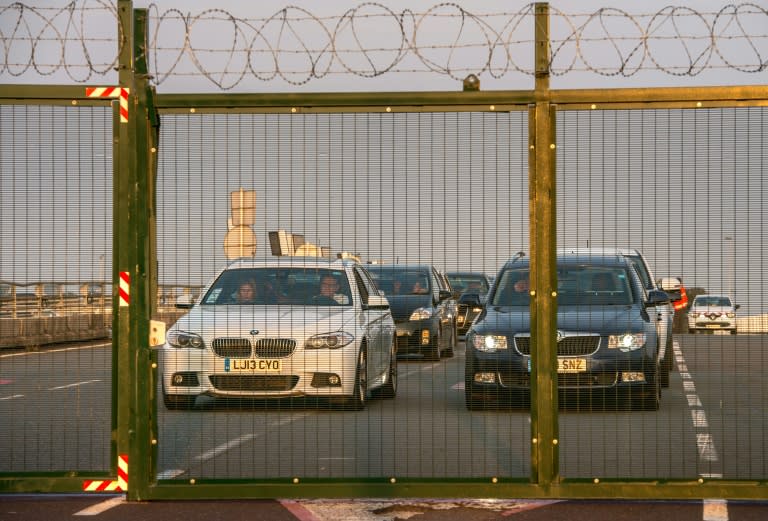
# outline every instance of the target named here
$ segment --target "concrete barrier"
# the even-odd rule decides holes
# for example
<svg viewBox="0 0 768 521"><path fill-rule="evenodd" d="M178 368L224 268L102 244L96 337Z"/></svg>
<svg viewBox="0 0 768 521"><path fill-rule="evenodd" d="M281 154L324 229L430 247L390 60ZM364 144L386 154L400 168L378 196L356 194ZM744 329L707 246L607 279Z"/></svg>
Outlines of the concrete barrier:
<svg viewBox="0 0 768 521"><path fill-rule="evenodd" d="M53 316L10 318L0 318L0 348L31 348L48 344L109 338L111 334L111 312L109 313L76 313L63 316Z"/></svg>

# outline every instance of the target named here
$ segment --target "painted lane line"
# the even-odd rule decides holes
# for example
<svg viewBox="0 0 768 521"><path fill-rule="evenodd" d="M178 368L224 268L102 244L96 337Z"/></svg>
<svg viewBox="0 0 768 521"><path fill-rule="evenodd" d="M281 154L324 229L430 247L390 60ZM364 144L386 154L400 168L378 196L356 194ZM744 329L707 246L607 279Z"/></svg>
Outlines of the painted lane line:
<svg viewBox="0 0 768 521"><path fill-rule="evenodd" d="M169 469L171 470L166 470L162 472L158 473L157 478L159 480L163 480L172 479L180 475L185 473L187 471L180 469Z"/></svg>
<svg viewBox="0 0 768 521"><path fill-rule="evenodd" d="M704 408L698 395L696 389L692 376L687 370L681 348L679 342L674 342L673 347L683 385L691 416L692 425L696 431L696 442L699 462L711 470L713 464L719 463L720 459L712 436L708 431L709 425ZM706 475L700 473L700 477L722 477L721 473L714 472ZM717 511L720 512L721 505L719 505ZM681 370L684 366L685 371ZM727 520L727 508L726 511L725 509Z"/></svg>
<svg viewBox="0 0 768 521"><path fill-rule="evenodd" d="M88 507L80 511L73 514L75 516L96 516L110 509L125 503L125 496L123 496L112 498Z"/></svg>
<svg viewBox="0 0 768 521"><path fill-rule="evenodd" d="M24 395L22 394L15 394L17 395L13 395L6 397L4 397L0 398L0 401L15 399L24 397Z"/></svg>
<svg viewBox="0 0 768 521"><path fill-rule="evenodd" d="M65 385L61 386L54 387L47 389L48 391L59 390L75 387L76 387L93 383L101 382L101 380L96 379L98 380L92 380L79 382Z"/></svg>
<svg viewBox="0 0 768 521"><path fill-rule="evenodd" d="M728 521L729 519L726 500L718 499L705 499L703 505L703 521Z"/></svg>
<svg viewBox="0 0 768 521"><path fill-rule="evenodd" d="M214 448L196 457L196 460L200 462L204 462L246 442L256 438L261 434L250 433L229 441ZM269 424L268 428L278 427L295 421L311 414L309 413L302 413L291 417L282 419L279 421Z"/></svg>

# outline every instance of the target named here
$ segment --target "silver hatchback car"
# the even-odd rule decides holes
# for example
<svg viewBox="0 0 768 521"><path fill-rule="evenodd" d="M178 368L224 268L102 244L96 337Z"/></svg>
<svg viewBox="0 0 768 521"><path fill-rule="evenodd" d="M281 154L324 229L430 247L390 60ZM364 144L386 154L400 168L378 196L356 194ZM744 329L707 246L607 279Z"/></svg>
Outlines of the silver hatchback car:
<svg viewBox="0 0 768 521"><path fill-rule="evenodd" d="M347 409L363 409L367 398L374 393L392 399L397 393L397 364L394 323L388 301L381 294L365 268L353 261L312 258L280 257L267 261L238 260L221 270L201 293L201 297L168 331L161 352L163 400L168 409L187 409L193 407L198 396L249 398L276 398L302 396L324 398Z"/></svg>
<svg viewBox="0 0 768 521"><path fill-rule="evenodd" d="M695 298L688 312L688 331L693 334L704 331L708 331L723 330L728 331L733 335L737 334L736 311L740 306L733 303L730 297L723 295L698 295Z"/></svg>

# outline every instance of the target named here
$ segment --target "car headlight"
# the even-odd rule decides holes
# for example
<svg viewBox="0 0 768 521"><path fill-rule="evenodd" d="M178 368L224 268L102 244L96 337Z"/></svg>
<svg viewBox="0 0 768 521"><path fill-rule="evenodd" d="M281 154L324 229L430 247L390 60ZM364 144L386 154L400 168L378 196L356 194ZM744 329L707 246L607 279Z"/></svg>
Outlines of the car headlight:
<svg viewBox="0 0 768 521"><path fill-rule="evenodd" d="M201 336L196 334L178 330L173 330L168 332L166 339L168 344L176 348L188 348L205 349L205 343Z"/></svg>
<svg viewBox="0 0 768 521"><path fill-rule="evenodd" d="M330 333L325 333L314 335L307 339L304 345L305 349L336 349L347 345L354 341L354 336L346 332L328 332Z"/></svg>
<svg viewBox="0 0 768 521"><path fill-rule="evenodd" d="M413 321L429 319L432 315L432 310L428 308L422 308L417 309L413 311L409 319L409 320Z"/></svg>
<svg viewBox="0 0 768 521"><path fill-rule="evenodd" d="M726 314L728 318L735 318L736 315L735 312L727 312Z"/></svg>
<svg viewBox="0 0 768 521"><path fill-rule="evenodd" d="M507 350L507 337L500 335L475 335L472 340L474 348L483 352L494 352L498 350Z"/></svg>
<svg viewBox="0 0 768 521"><path fill-rule="evenodd" d="M636 350L644 347L646 340L646 335L643 333L627 333L619 335L610 335L608 338L608 348L613 350L617 348L624 352Z"/></svg>

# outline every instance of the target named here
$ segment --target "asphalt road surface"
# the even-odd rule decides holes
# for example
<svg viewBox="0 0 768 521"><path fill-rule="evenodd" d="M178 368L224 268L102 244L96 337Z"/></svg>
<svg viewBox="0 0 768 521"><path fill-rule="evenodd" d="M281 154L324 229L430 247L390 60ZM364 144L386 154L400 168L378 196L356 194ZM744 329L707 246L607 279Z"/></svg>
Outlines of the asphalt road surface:
<svg viewBox="0 0 768 521"><path fill-rule="evenodd" d="M317 500L295 501L250 500L126 502L122 496L44 495L0 495L0 521L59 521L89 518L101 521L212 521L216 520L243 521L478 521L504 520L525 521L624 521L653 519L683 521L762 521L768 518L768 502L729 502L722 500L692 501L618 501L474 500L432 500L382 501L378 500L332 501Z"/></svg>

